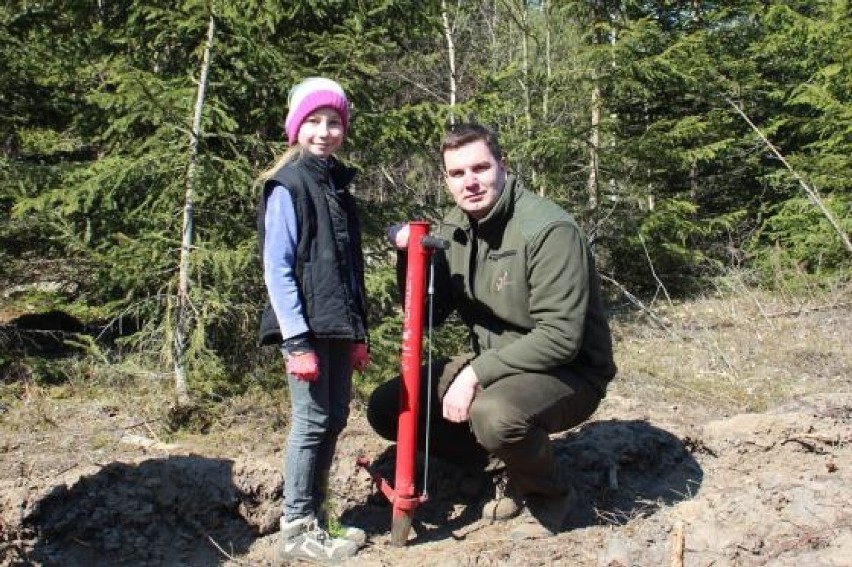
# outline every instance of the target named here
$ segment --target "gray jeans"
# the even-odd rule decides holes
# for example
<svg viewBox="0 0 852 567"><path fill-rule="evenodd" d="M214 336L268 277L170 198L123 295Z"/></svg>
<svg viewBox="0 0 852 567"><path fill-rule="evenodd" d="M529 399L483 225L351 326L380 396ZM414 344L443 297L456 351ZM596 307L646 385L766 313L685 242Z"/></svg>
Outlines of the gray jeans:
<svg viewBox="0 0 852 567"><path fill-rule="evenodd" d="M536 494L550 496L564 492L565 484L557 477L556 464L549 434L567 430L587 420L598 407L603 394L586 379L566 372L520 374L501 379L478 393L471 406L469 423L453 423L443 419L440 398L454 377L471 357L464 356L433 363L433 399L430 420L431 452L440 457L463 466L480 467L487 463L490 453L504 461L515 489L522 495ZM400 381L394 379L376 388L370 398L367 417L375 432L394 442L397 435ZM425 377L421 382L421 422L418 429L420 449L425 447L426 382Z"/></svg>
<svg viewBox="0 0 852 567"><path fill-rule="evenodd" d="M322 512L321 508L326 497L328 478L338 437L345 427L348 420L352 388L352 373L350 357L352 343L348 341L314 339L312 343L319 360L320 375L316 381L310 382L295 379L288 375L291 409L291 419L284 459L284 493L283 514L287 521Z"/></svg>

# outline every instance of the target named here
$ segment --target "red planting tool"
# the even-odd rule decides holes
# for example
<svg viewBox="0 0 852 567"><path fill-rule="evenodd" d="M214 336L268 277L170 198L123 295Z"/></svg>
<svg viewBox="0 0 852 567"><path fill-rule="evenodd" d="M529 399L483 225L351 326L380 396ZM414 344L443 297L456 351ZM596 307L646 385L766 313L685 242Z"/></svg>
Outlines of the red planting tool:
<svg viewBox="0 0 852 567"><path fill-rule="evenodd" d="M401 364L402 369L396 452L395 482L393 488L389 483L370 468L370 462L364 457L358 458L358 465L368 471L379 489L392 504L391 543L395 546L405 546L411 525L413 513L419 504L426 500L426 494L416 495L415 470L420 402L421 363L425 290L425 273L427 262L435 248L448 248L447 240L428 235L429 223L424 221L414 221L409 223L408 253L404 305ZM427 482L424 478L424 491Z"/></svg>

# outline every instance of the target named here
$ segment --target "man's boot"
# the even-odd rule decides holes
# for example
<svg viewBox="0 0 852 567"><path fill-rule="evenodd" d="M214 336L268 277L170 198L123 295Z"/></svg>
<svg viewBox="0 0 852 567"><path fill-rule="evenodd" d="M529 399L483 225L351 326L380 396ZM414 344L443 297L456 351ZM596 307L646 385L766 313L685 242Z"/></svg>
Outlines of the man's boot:
<svg viewBox="0 0 852 567"><path fill-rule="evenodd" d="M495 498L485 504L483 508L482 516L484 520L493 522L496 521L505 521L516 517L524 510L524 504L523 500L515 491L513 485L507 475L503 475L496 480L495 493Z"/></svg>
<svg viewBox="0 0 852 567"><path fill-rule="evenodd" d="M526 498L526 510L519 520L517 525L510 534L511 539L516 540L540 538L553 536L562 530L566 521L578 502L578 496L576 490L570 486L567 491L561 495L550 497L531 495Z"/></svg>

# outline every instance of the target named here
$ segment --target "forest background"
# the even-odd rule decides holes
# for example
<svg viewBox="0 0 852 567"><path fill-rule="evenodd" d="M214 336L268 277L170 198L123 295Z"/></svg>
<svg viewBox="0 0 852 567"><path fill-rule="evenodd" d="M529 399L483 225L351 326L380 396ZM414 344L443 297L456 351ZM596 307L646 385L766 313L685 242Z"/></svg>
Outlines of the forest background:
<svg viewBox="0 0 852 567"><path fill-rule="evenodd" d="M174 383L175 400L209 410L221 399L255 388L283 388L280 356L257 345L257 319L266 299L257 252L254 178L284 149L283 122L289 86L308 76L325 75L341 82L352 103L350 135L340 155L361 170L353 190L361 205L365 233L373 366L357 382L360 395L397 372L401 315L386 227L393 221L436 217L450 203L442 183L438 147L446 125L472 118L498 129L512 170L525 178L532 189L560 203L582 223L592 241L613 316L637 316L653 324L655 304L708 293L829 287L850 279L852 217L852 22L847 1L680 1L356 0L131 2L48 0L7 2L0 6L0 216L0 286L5 324L33 314L64 314L58 340L79 354L55 364L9 328L0 337L0 371L3 389L109 376L110 383L142 378ZM433 339L438 353L462 348L465 340L456 326Z"/></svg>

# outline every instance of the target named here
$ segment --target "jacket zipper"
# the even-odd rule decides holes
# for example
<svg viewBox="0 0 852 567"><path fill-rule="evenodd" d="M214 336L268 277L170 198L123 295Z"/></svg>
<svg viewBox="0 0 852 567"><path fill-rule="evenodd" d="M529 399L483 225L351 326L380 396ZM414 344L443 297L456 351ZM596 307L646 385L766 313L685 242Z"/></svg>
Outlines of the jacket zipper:
<svg viewBox="0 0 852 567"><path fill-rule="evenodd" d="M483 245L478 238L478 234L475 225L471 224L471 240L472 245L471 258L471 263L475 263L475 268L469 264L468 270L470 274L470 291L472 299L475 303L477 296L476 289L481 273L484 269L484 263L487 256L487 247ZM480 345L480 351L489 349L491 348L491 331L487 327L483 327L485 331L485 345Z"/></svg>

